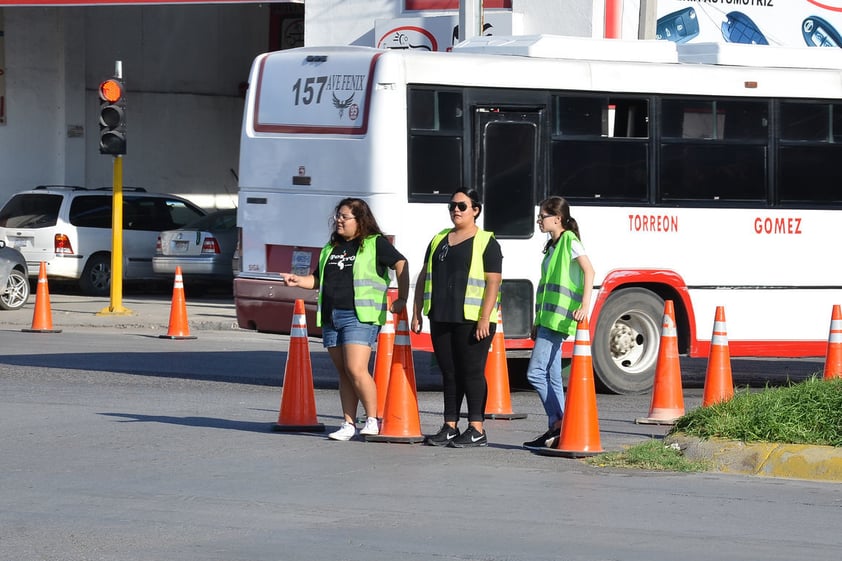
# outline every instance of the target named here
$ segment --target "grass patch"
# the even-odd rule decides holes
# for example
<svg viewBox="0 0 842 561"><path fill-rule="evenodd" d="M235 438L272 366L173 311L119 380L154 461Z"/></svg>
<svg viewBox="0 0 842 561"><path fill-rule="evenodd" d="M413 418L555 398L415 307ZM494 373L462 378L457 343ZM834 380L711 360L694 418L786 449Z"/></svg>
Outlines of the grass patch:
<svg viewBox="0 0 842 561"><path fill-rule="evenodd" d="M751 392L747 389L736 391L732 400L696 409L677 420L670 433L680 432L701 438L715 437L746 442L766 442L842 446L842 379L825 380L817 377L812 377L806 381L779 388L767 388L758 392Z"/></svg>
<svg viewBox="0 0 842 561"><path fill-rule="evenodd" d="M699 407L678 419L669 434L682 433L704 439L712 437L745 442L765 442L836 446L842 446L842 378L826 380L814 375L805 381L775 388L767 387L760 391L737 390L731 400L706 407ZM667 446L660 440L653 439L618 452L611 452L587 458L585 463L600 467L617 467L686 472L707 470L708 466L703 462L692 462L686 459L678 449Z"/></svg>
<svg viewBox="0 0 842 561"><path fill-rule="evenodd" d="M610 452L587 458L584 462L597 467L633 468L660 471L695 472L708 470L709 466L704 462L687 460L676 447L665 445L663 441L658 439L651 439L643 443L629 447L619 452Z"/></svg>

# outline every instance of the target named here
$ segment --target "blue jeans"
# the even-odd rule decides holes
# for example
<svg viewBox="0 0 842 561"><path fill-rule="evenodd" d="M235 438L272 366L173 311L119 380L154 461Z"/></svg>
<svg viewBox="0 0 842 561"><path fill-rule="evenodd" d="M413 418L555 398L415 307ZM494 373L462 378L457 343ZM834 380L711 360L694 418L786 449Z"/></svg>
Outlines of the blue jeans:
<svg viewBox="0 0 842 561"><path fill-rule="evenodd" d="M539 326L533 349L527 370L527 379L539 395L548 417L548 427L552 428L562 418L564 407L564 393L561 369L561 345L568 335Z"/></svg>
<svg viewBox="0 0 842 561"><path fill-rule="evenodd" d="M330 321L324 322L322 327L323 335L323 347L329 348L351 344L374 346L380 330L380 325L364 323L359 321L354 310L333 309L331 313Z"/></svg>

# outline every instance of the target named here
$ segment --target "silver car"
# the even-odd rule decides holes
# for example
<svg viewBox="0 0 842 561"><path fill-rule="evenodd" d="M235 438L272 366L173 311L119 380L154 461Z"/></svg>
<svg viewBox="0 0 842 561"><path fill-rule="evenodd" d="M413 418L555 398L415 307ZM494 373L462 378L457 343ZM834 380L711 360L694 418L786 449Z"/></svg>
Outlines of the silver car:
<svg viewBox="0 0 842 561"><path fill-rule="evenodd" d="M27 302L30 292L26 260L18 250L7 246L5 240L0 240L0 309L9 310L19 309Z"/></svg>
<svg viewBox="0 0 842 561"><path fill-rule="evenodd" d="M181 268L185 283L197 284L226 283L231 284L233 280L233 271L232 262L237 241L236 218L236 209L226 209L212 213L178 229L161 232L158 237L155 255L152 261L154 273L174 274L177 266Z"/></svg>

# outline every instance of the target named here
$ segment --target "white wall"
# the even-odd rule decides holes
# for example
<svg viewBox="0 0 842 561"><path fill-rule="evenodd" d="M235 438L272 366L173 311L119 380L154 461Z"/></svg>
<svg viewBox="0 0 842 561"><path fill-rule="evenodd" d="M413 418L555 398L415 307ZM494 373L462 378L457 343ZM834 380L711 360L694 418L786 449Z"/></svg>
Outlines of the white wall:
<svg viewBox="0 0 842 561"><path fill-rule="evenodd" d="M74 161L81 139L67 139L66 118L84 123L84 114L79 115L76 105L68 106L74 100L65 93L69 87L65 80L68 73L67 65L74 55L65 52L66 41L64 18L59 10L48 8L8 9L4 10L5 27L6 103L6 125L0 125L0 196L4 200L13 192L32 186L33 182L48 183L64 183L68 176L77 181L84 179L73 166L66 173L67 161Z"/></svg>
<svg viewBox="0 0 842 561"><path fill-rule="evenodd" d="M351 44L365 46L374 46L374 21L380 18L401 17L404 2L400 0L305 0L305 46L317 46ZM407 14L418 15L418 11Z"/></svg>
<svg viewBox="0 0 842 561"><path fill-rule="evenodd" d="M221 5L217 6L103 7L89 9L85 18L86 54L85 84L88 94L89 135L86 165L88 184L111 185L112 159L99 154L97 147L98 100L95 92L102 79L112 74L115 60L121 60L127 91L127 154L124 159L124 184L184 195L206 207L231 207L236 201L236 178L231 170L237 171L240 126L243 108L239 85L247 80L253 56L268 49L268 5L250 5L244 6ZM116 26L120 40L112 49L107 43L111 39L97 30Z"/></svg>
<svg viewBox="0 0 842 561"><path fill-rule="evenodd" d="M0 202L17 191L44 183L104 186L112 184L112 158L98 154L98 83L113 74L115 60L122 60L127 90L128 153L124 159L124 184L186 195L206 208L231 206L236 198L236 173L243 103L239 84L247 81L252 58L269 47L269 6L255 4L202 6L137 6L66 8L5 8L5 42L7 125L0 125Z"/></svg>
<svg viewBox="0 0 842 561"><path fill-rule="evenodd" d="M540 34L548 34L587 37L603 37L603 23L604 5L601 0L512 0L512 12L523 14L522 21L523 28L521 34L525 35Z"/></svg>

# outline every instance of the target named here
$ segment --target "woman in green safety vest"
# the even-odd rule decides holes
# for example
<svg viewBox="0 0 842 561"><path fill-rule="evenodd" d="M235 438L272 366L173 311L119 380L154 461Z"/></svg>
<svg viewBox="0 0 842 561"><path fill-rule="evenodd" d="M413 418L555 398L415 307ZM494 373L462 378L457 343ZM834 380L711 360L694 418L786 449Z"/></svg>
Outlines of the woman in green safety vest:
<svg viewBox="0 0 842 561"><path fill-rule="evenodd" d="M327 435L333 440L348 441L357 435L356 418L358 403L362 403L367 419L360 435L379 435L379 426L376 416L377 404L376 385L369 371L369 360L381 326L385 323L390 268L395 270L398 283L398 296L391 306L391 313L398 314L405 308L409 284L407 261L383 235L367 203L359 198L345 198L336 206L333 218L334 229L329 241L322 250L317 268L310 275L302 276L291 274L283 274L286 285L319 290L316 323L323 329L323 343L339 374L339 390L344 421L338 430Z"/></svg>
<svg viewBox="0 0 842 561"><path fill-rule="evenodd" d="M413 332L420 333L422 328L422 312L430 318L430 333L435 355L443 376L444 423L438 433L425 438L426 445L460 447L487 446L487 438L483 425L487 393L485 366L489 350L496 327L499 290L502 278L502 252L492 233L479 228L475 221L482 211L477 191L462 188L456 191L451 197L448 207L453 227L443 230L434 236L425 254L425 266L417 278L412 323ZM457 427L463 398L467 403L469 425L461 434Z"/></svg>
<svg viewBox="0 0 842 561"><path fill-rule="evenodd" d="M561 344L570 335L575 334L578 322L587 317L590 306L594 274L594 270L580 240L577 221L570 216L569 205L565 199L555 196L540 202L537 223L541 231L550 235L544 249L544 257L541 267L541 276L536 295L536 312L532 335L535 343L527 370L527 379L538 393L548 417L548 430L539 437L522 445L526 448L533 449L554 446L554 441L560 434L564 405L564 393L561 369Z"/></svg>

